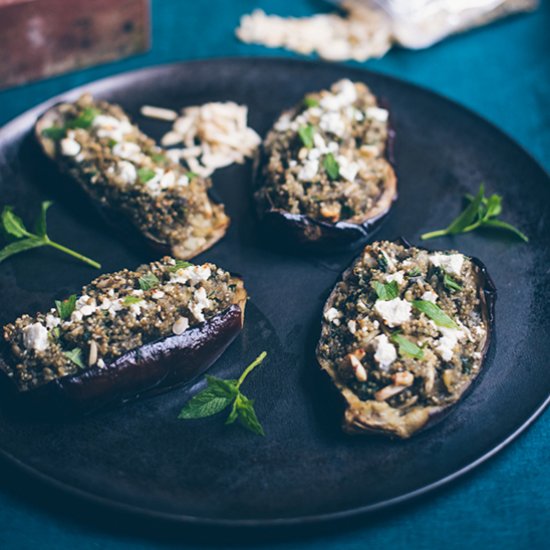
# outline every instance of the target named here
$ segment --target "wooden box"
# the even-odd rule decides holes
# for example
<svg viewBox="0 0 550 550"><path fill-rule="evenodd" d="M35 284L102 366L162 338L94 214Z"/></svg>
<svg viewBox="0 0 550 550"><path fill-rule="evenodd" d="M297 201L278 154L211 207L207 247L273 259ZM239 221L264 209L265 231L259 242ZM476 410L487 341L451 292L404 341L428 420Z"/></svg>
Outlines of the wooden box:
<svg viewBox="0 0 550 550"><path fill-rule="evenodd" d="M150 42L150 11L149 0L0 0L0 88L24 83L33 80L63 73L104 62L118 59L147 50Z"/></svg>

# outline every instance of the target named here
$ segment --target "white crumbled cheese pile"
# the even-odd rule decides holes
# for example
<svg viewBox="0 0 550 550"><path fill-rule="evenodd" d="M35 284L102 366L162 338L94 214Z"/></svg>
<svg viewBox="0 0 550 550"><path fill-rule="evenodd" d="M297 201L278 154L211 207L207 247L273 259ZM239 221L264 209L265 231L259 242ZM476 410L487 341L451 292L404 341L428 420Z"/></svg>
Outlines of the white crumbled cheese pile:
<svg viewBox="0 0 550 550"><path fill-rule="evenodd" d="M374 338L376 345L376 349L374 357L375 360L379 365L382 370L386 370L397 358L397 351L394 345L390 343L388 338L385 334L381 334Z"/></svg>
<svg viewBox="0 0 550 550"><path fill-rule="evenodd" d="M251 14L243 16L236 31L237 36L242 42L260 44L271 48L282 47L295 52L307 55L317 53L321 58L332 61L354 60L361 62L373 57L382 57L392 46L392 35L389 20L381 11L360 5L342 6L349 11L345 17L334 13L326 14L318 14L310 17L296 18L267 15L261 10L254 10Z"/></svg>
<svg viewBox="0 0 550 550"><path fill-rule="evenodd" d="M161 138L161 145L166 148L182 144L184 147L169 149L168 155L175 163L184 159L191 171L205 177L211 175L216 169L236 163L242 164L247 157L252 157L261 141L260 136L251 128L247 126L248 107L232 102L214 102L183 109L182 116L175 118L172 129ZM145 105L142 111L142 115L169 121L171 111Z"/></svg>
<svg viewBox="0 0 550 550"><path fill-rule="evenodd" d="M395 298L391 300L377 300L374 305L374 308L382 317L387 326L392 327L399 326L411 319L411 304L406 300L398 298Z"/></svg>
<svg viewBox="0 0 550 550"><path fill-rule="evenodd" d="M449 274L460 275L464 261L464 256L461 254L452 254L448 255L446 254L436 253L429 256L430 263L436 267L440 267Z"/></svg>

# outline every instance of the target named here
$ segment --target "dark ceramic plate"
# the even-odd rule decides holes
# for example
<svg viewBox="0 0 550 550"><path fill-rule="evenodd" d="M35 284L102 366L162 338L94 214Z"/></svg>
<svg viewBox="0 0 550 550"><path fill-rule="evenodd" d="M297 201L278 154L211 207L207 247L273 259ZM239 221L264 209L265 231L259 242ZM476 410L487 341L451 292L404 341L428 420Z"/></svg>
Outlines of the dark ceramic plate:
<svg viewBox="0 0 550 550"><path fill-rule="evenodd" d="M61 424L48 421L46 410L40 422L15 418L5 408L0 411L0 449L4 455L44 479L75 494L136 513L194 523L247 524L305 523L370 511L415 496L454 478L486 459L513 439L542 411L550 391L550 301L548 271L550 260L550 184L544 172L522 149L490 124L448 100L391 78L338 66L276 60L241 59L185 63L129 73L86 86L86 90L123 105L146 131L159 138L168 125L137 116L142 103L176 108L208 101L231 100L249 105L249 123L263 135L280 111L294 104L305 92L322 88L343 76L364 81L391 105L397 137L395 149L400 197L376 237L391 238L403 235L415 243L424 231L444 226L459 212L462 194L476 191L481 181L504 196L505 219L521 227L532 238L528 246L500 235L473 234L431 242L434 247L455 248L484 260L498 287L496 335L483 375L471 393L442 423L406 442L345 436L340 430L341 405L328 380L315 364L314 355L322 305L338 276L353 258L354 253L321 257L286 254L264 247L258 235L250 204L251 164L223 169L214 177L215 187L233 221L226 239L200 257L244 275L251 299L244 331L210 373L233 378L263 349L270 359L247 380L245 392L256 399L257 411L267 434L263 439L235 427L224 427L222 417L186 423L175 418L186 400L204 386L201 379L179 390L82 419L69 419ZM100 224L85 205L55 191L61 178L38 153L30 132L37 115L60 97L17 118L0 131L0 202L14 205L27 221L35 217L40 200L52 197L56 202L50 214L50 234L102 262L105 273L150 260L147 252L128 248ZM23 313L49 308L56 298L67 296L98 273L51 250L39 250L16 257L0 266L0 325ZM63 99L76 99L79 90L63 95Z"/></svg>

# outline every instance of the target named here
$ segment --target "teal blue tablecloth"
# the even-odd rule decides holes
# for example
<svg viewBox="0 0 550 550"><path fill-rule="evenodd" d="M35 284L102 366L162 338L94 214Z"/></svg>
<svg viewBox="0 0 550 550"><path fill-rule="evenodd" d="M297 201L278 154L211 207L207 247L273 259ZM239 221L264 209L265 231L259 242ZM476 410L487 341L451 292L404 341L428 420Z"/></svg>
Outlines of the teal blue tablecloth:
<svg viewBox="0 0 550 550"><path fill-rule="evenodd" d="M267 545L273 547L325 550L381 547L423 549L475 547L480 548L550 548L550 416L547 412L515 443L472 473L432 495L356 524L322 533L317 529ZM450 97L487 118L521 143L546 169L550 169L550 2L544 0L537 13L514 17L448 40L428 50L415 52L396 49L382 59L366 62L365 67L417 83ZM290 15L305 15L330 9L325 2L309 0L266 0L258 2L250 0L153 0L153 45L150 53L127 60L0 92L0 125L46 98L75 86L118 72L171 61L219 56L270 55L297 57L287 52L242 44L235 39L233 32L240 15L260 6L267 12ZM173 533L165 528L151 534L140 527L138 522L97 520L94 512L68 511L66 502L56 500L46 491L9 470L0 474L0 548L65 549L199 547L205 534L188 532ZM241 545L233 534L218 536L219 544Z"/></svg>

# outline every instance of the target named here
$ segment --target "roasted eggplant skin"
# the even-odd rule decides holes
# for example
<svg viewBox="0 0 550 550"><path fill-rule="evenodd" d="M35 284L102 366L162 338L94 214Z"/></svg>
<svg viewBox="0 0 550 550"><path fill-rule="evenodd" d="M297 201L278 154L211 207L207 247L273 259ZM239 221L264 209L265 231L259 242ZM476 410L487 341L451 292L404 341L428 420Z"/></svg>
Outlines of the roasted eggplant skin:
<svg viewBox="0 0 550 550"><path fill-rule="evenodd" d="M388 161L389 168L392 172L388 180L387 185L376 207L367 217L361 221L348 220L331 223L315 219L310 216L299 214L294 214L279 208L274 207L271 203L264 201L256 205L257 216L262 230L266 237L271 239L279 246L317 251L335 251L357 247L372 237L390 211L393 204L398 198L397 185L393 155L395 133L390 120L384 158ZM253 170L254 192L262 186L264 177L264 168L267 162L267 156L263 145L259 148L255 161Z"/></svg>
<svg viewBox="0 0 550 550"><path fill-rule="evenodd" d="M434 426L447 417L473 388L475 384L485 372L485 363L490 350L494 332L495 320L495 307L497 296L497 289L484 263L476 257L468 256L477 269L478 285L481 302L482 317L486 326L486 338L481 352L480 365L480 372L469 381L456 401L448 405L425 407L418 411L406 426L394 425L389 425L371 413L368 418L362 413L361 409L365 402L361 401L349 388L335 381L331 365L325 363L317 350L317 359L320 366L332 379L344 399L346 408L342 425L343 431L351 435L384 436L393 439L407 439ZM401 237L392 241L409 249L412 245L407 239ZM332 291L323 308L323 313L332 306ZM342 275L339 280L343 280L353 267L356 259ZM425 248L416 246L421 250L432 251Z"/></svg>
<svg viewBox="0 0 550 550"><path fill-rule="evenodd" d="M65 103L61 102L51 107L37 119L34 129L34 138L40 150L51 163L54 168L68 179L62 183L59 191L66 192L71 195L76 191L76 195L85 200L104 223L113 229L138 250L148 249L157 256L167 255L176 257L183 260L189 260L210 248L224 237L230 224L230 220L227 216L224 224L217 229L209 240L202 246L191 253L181 254L167 242L161 240L149 233L144 233L137 228L128 217L121 215L120 211L112 206L106 200L99 200L92 192L86 181L70 170L62 163L56 162L55 151L50 140L44 137L43 131L52 125L52 119L57 118L57 109Z"/></svg>
<svg viewBox="0 0 550 550"><path fill-rule="evenodd" d="M223 353L241 331L244 321L245 297L241 303L232 305L219 314L179 335L172 335L146 344L123 355L102 369L96 366L87 369L82 373L55 379L35 389L20 392L2 370L4 386L8 388L8 397L17 408L29 414L48 411L48 415L59 415L89 413L102 408L161 393L187 383L207 370Z"/></svg>

